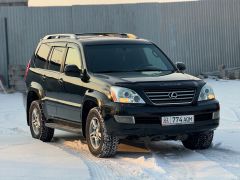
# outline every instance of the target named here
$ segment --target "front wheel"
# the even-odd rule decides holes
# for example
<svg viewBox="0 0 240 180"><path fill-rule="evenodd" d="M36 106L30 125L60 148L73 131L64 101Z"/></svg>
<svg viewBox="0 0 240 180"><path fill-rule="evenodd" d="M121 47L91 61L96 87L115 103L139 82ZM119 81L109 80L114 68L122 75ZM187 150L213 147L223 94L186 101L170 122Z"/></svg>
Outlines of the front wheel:
<svg viewBox="0 0 240 180"><path fill-rule="evenodd" d="M45 120L46 120L42 110L42 105L41 107L40 101L33 101L31 104L29 111L29 122L31 133L33 138L38 139L39 139L44 142L50 142L53 137L54 133L54 129L46 127L45 124Z"/></svg>
<svg viewBox="0 0 240 180"><path fill-rule="evenodd" d="M210 147L212 143L214 134L214 131L207 131L209 132L198 133L189 135L187 139L183 141L182 142L184 146L185 147L192 150L197 150L206 149Z"/></svg>
<svg viewBox="0 0 240 180"><path fill-rule="evenodd" d="M107 134L107 132L104 121L101 115L99 108L95 108L91 109L88 115L86 125L86 138L88 146L90 151L94 156L102 158L115 156L117 148L119 139L117 137L113 136Z"/></svg>

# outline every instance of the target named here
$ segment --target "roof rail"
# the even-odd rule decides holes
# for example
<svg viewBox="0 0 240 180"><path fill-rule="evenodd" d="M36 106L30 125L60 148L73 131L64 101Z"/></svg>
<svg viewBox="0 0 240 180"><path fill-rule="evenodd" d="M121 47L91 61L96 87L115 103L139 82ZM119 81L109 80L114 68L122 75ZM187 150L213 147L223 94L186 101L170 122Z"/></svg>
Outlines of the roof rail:
<svg viewBox="0 0 240 180"><path fill-rule="evenodd" d="M78 36L102 36L115 37L128 38L137 39L137 36L133 34L127 33L116 33L108 32L104 32L102 33L89 33L75 34Z"/></svg>
<svg viewBox="0 0 240 180"><path fill-rule="evenodd" d="M55 39L68 38L75 39L78 37L74 34L50 34L52 35L48 35L43 38L43 40L50 39Z"/></svg>
<svg viewBox="0 0 240 180"><path fill-rule="evenodd" d="M100 36L115 37L126 38L137 39L138 37L136 35L127 33L117 33L105 32L103 33L89 33L73 34L56 34L46 35L43 39L43 40L52 39L59 39L64 38L77 39L78 37L85 36Z"/></svg>

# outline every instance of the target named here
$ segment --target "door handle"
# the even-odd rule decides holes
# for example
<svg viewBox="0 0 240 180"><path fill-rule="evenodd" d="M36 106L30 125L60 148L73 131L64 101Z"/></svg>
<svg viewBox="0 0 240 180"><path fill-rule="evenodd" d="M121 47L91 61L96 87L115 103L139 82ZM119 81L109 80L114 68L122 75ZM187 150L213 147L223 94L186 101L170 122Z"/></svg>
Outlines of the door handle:
<svg viewBox="0 0 240 180"><path fill-rule="evenodd" d="M46 75L42 75L42 80L45 81L46 79Z"/></svg>
<svg viewBox="0 0 240 180"><path fill-rule="evenodd" d="M63 82L63 79L61 77L58 81L60 85L61 84L62 86Z"/></svg>

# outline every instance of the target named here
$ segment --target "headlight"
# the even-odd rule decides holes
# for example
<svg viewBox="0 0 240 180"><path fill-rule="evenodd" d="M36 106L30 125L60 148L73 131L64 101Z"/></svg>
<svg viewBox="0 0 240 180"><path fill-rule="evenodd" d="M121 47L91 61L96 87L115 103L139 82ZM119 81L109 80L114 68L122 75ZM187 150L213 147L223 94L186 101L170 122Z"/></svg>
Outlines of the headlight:
<svg viewBox="0 0 240 180"><path fill-rule="evenodd" d="M198 101L211 100L215 99L215 95L212 88L207 84L202 87L198 100Z"/></svg>
<svg viewBox="0 0 240 180"><path fill-rule="evenodd" d="M111 92L111 96L114 102L127 103L139 103L143 104L145 103L143 99L134 91L130 89L121 87L113 86L112 86L110 90Z"/></svg>

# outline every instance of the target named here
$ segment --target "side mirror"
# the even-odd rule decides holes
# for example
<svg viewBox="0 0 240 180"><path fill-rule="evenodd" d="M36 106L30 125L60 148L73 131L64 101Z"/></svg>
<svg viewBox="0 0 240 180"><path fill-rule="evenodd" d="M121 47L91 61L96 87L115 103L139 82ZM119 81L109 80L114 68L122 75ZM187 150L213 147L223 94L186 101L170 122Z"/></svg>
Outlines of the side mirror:
<svg viewBox="0 0 240 180"><path fill-rule="evenodd" d="M176 65L179 71L184 72L182 71L186 70L186 68L185 64L181 62L177 62Z"/></svg>
<svg viewBox="0 0 240 180"><path fill-rule="evenodd" d="M66 65L64 69L64 73L68 76L76 77L80 77L80 74L83 72L75 65Z"/></svg>
<svg viewBox="0 0 240 180"><path fill-rule="evenodd" d="M81 80L84 82L88 82L90 78L90 76L88 74L86 69L85 68L81 74Z"/></svg>

